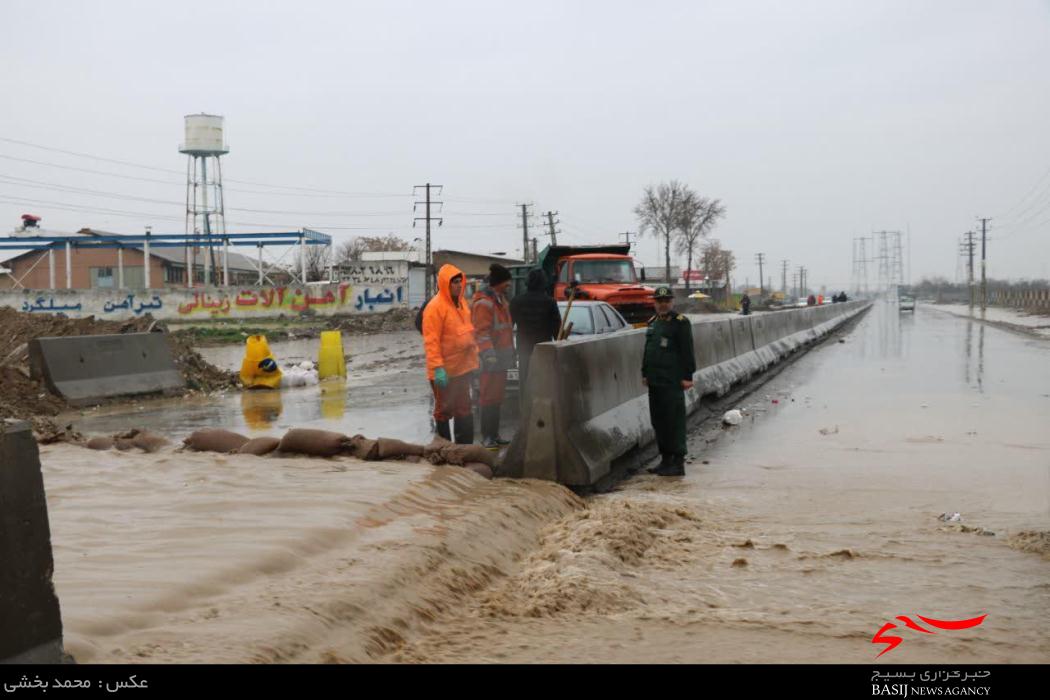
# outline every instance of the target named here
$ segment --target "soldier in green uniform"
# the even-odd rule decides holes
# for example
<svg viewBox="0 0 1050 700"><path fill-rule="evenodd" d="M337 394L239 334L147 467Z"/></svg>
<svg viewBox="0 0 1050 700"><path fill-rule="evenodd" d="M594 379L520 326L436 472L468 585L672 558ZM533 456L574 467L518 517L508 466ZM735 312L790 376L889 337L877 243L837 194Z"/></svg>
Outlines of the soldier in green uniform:
<svg viewBox="0 0 1050 700"><path fill-rule="evenodd" d="M663 476L683 476L686 451L686 430L685 391L693 386L693 375L696 369L692 335L692 324L688 319L672 310L673 295L669 287L658 287L655 293L656 314L648 323L642 368L643 382L648 388L650 415L662 459L659 466L648 471Z"/></svg>

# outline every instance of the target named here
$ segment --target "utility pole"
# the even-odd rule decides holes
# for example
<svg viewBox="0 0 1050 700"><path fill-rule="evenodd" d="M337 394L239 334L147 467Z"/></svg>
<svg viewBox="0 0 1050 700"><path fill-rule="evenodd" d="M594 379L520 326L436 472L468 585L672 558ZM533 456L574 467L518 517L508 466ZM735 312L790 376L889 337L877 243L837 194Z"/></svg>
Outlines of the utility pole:
<svg viewBox="0 0 1050 700"><path fill-rule="evenodd" d="M974 238L976 234L972 231L969 231L964 234L965 238L964 248L968 257L968 277L969 299L969 306L972 313L975 301L974 274L974 268L973 263L975 243Z"/></svg>
<svg viewBox="0 0 1050 700"><path fill-rule="evenodd" d="M782 259L782 291L786 296L788 292L787 281L787 273L789 265L789 261L786 259Z"/></svg>
<svg viewBox="0 0 1050 700"><path fill-rule="evenodd" d="M426 193L424 202L415 201L413 210L414 214L419 205L425 205L425 217L415 217L413 221L413 228L417 221L425 221L426 230L425 247L426 282L425 292L426 300L430 299L433 293L433 282L434 274L432 256L431 231L431 221L437 220L439 227L444 222L442 217L432 217L431 212L432 205L442 206L442 202L433 201L431 197L432 189L436 189L440 195L443 186L427 184L414 187L414 195L416 190L424 188Z"/></svg>
<svg viewBox="0 0 1050 700"><path fill-rule="evenodd" d="M535 237L531 238L532 245L532 259L534 263L538 260L537 238Z"/></svg>
<svg viewBox="0 0 1050 700"><path fill-rule="evenodd" d="M982 224L981 239L981 281L980 285L981 305L982 312L986 311L987 301L986 270L986 231L987 223L991 218L979 218Z"/></svg>
<svg viewBox="0 0 1050 700"><path fill-rule="evenodd" d="M728 307L731 289L730 276L730 251L723 251L722 255L723 257L723 263L725 270L725 302Z"/></svg>
<svg viewBox="0 0 1050 700"><path fill-rule="evenodd" d="M637 236L637 233L633 232L626 231L619 234L619 236L624 237L630 251L631 242L630 240L631 236Z"/></svg>
<svg viewBox="0 0 1050 700"><path fill-rule="evenodd" d="M764 285L763 281L764 279L762 270L765 258L763 253L756 254L756 258L759 268L760 294L760 298L765 296L764 289Z"/></svg>
<svg viewBox="0 0 1050 700"><path fill-rule="evenodd" d="M529 245L530 245L528 233L528 213L527 208L533 205L526 203L515 205L521 207L522 226L523 234L523 242L522 253L525 263L529 263Z"/></svg>
<svg viewBox="0 0 1050 700"><path fill-rule="evenodd" d="M799 298L807 296L806 279L806 269L804 266L800 266L798 271L799 275Z"/></svg>
<svg viewBox="0 0 1050 700"><path fill-rule="evenodd" d="M559 212L554 212L548 211L546 214L548 221L549 232L546 235L550 236L552 246L557 246L557 234L559 231L555 229L555 224L561 221L554 221L553 217L559 214Z"/></svg>

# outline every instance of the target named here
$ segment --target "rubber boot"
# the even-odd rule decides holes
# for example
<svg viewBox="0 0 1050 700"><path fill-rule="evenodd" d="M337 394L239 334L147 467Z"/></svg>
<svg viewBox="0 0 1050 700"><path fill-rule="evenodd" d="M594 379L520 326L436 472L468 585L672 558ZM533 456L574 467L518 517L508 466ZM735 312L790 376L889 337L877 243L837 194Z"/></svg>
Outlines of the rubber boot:
<svg viewBox="0 0 1050 700"><path fill-rule="evenodd" d="M665 468L657 472L662 476L685 476L684 464L685 456L683 455L674 455L671 459L670 464Z"/></svg>
<svg viewBox="0 0 1050 700"><path fill-rule="evenodd" d="M499 437L500 414L500 406L498 405L484 406L480 407L480 412L482 443L486 448L497 448L509 444L509 442Z"/></svg>
<svg viewBox="0 0 1050 700"><path fill-rule="evenodd" d="M448 420L443 421L436 421L436 432L438 436L450 441L452 440L450 429L450 424Z"/></svg>
<svg viewBox="0 0 1050 700"><path fill-rule="evenodd" d="M455 417L453 426L455 435L455 444L473 444L474 438L474 421L472 413L467 415Z"/></svg>

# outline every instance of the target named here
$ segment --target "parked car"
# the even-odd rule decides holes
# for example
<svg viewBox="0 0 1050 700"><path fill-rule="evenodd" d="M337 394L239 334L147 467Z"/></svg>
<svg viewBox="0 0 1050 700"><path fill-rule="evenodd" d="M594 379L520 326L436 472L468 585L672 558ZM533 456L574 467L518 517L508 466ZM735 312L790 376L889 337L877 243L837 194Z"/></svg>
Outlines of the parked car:
<svg viewBox="0 0 1050 700"><path fill-rule="evenodd" d="M560 312L566 325L572 322L571 336L594 335L630 329L632 327L614 307L607 303L596 301L574 301L570 310L567 302L558 302ZM565 317L568 308L568 318Z"/></svg>
<svg viewBox="0 0 1050 700"><path fill-rule="evenodd" d="M899 299L899 311L910 311L914 312L915 308L915 301L913 297L905 296L901 296Z"/></svg>
<svg viewBox="0 0 1050 700"><path fill-rule="evenodd" d="M573 301L572 306L568 311L568 318L565 325L571 322L572 326L569 337L577 337L629 330L633 328L613 306L605 302L595 301ZM507 371L508 381L508 392L516 392L519 373L517 367ZM561 317L565 320L569 302L558 302Z"/></svg>

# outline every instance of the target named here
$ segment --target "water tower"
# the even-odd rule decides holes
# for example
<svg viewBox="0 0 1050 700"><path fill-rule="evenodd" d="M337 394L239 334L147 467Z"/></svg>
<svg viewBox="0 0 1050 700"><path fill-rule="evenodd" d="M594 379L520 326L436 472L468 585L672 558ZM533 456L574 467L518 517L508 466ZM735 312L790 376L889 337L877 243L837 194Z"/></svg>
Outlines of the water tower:
<svg viewBox="0 0 1050 700"><path fill-rule="evenodd" d="M222 235L226 232L220 156L229 152L224 137L224 117L202 113L185 116L185 141L178 150L187 155L186 234L194 236L203 249L204 284L211 282L211 271L216 269L213 241L222 241ZM193 287L194 247L189 247L186 254L187 264L187 286ZM210 177L208 170L209 163L211 167Z"/></svg>

